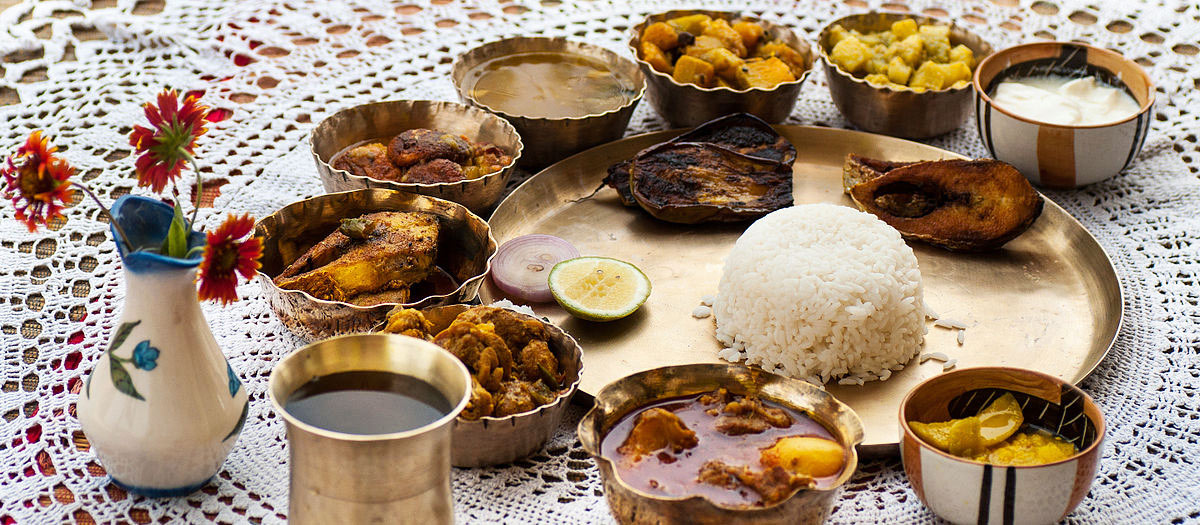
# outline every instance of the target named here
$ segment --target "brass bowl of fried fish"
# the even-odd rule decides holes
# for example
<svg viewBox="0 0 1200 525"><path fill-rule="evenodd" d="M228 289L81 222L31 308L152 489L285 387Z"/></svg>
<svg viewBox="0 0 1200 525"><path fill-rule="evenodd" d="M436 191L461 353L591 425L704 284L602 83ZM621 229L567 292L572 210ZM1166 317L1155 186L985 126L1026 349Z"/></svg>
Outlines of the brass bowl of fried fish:
<svg viewBox="0 0 1200 525"><path fill-rule="evenodd" d="M556 431L579 384L582 368L582 350L577 341L557 326L532 316L496 306L470 306L461 304L420 309L398 307L391 312L382 331L425 339L446 348L466 365L472 376L471 396L466 407L455 421L452 441L452 465L459 467L476 467L507 463L527 457L540 450Z"/></svg>
<svg viewBox="0 0 1200 525"><path fill-rule="evenodd" d="M369 331L383 325L389 311L399 305L417 308L466 302L474 299L498 247L485 221L460 204L419 194L381 189L366 189L312 197L289 205L257 222L254 234L264 240L259 281L274 313L287 328L305 340L312 341L343 334Z"/></svg>
<svg viewBox="0 0 1200 525"><path fill-rule="evenodd" d="M483 110L453 102L417 100L397 100L358 105L337 112L323 120L310 135L310 147L322 184L328 193L367 188L381 188L412 192L457 202L482 215L500 198L524 148L522 141L514 127L505 120Z"/></svg>

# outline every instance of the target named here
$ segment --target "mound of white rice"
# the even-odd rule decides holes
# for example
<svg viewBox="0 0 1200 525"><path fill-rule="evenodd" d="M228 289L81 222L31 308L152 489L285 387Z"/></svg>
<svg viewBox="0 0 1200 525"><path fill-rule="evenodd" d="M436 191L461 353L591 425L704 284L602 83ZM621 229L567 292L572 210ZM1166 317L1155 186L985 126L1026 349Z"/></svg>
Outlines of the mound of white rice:
<svg viewBox="0 0 1200 525"><path fill-rule="evenodd" d="M832 204L808 204L778 210L754 222L737 241L725 262L717 298L713 306L717 337L727 348L719 352L722 359L757 364L767 370L818 383L845 376L844 383L858 383L890 376L889 370L899 368L919 351L925 332L921 280L916 257L897 231L870 214Z"/></svg>

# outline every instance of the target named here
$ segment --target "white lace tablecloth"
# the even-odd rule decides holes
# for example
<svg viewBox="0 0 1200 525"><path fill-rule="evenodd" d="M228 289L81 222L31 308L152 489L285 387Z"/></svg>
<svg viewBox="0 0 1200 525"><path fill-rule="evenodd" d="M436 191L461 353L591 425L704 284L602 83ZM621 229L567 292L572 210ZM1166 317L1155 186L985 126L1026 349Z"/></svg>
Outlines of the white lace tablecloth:
<svg viewBox="0 0 1200 525"><path fill-rule="evenodd" d="M630 4L605 0L348 0L343 2L167 0L51 0L22 2L0 12L0 152L11 153L32 130L44 129L90 184L109 200L135 187L127 133L141 118L140 105L164 87L207 90L206 103L232 110L232 118L212 127L198 151L214 202L200 217L210 227L231 210L265 216L282 205L323 192L304 143L309 130L326 115L346 106L386 99L456 99L448 77L454 56L482 43L507 36L541 34L587 40L625 54L626 33L646 14L678 7L739 8L792 27L811 40L831 19L869 9L909 10L948 17L983 35L997 48L1040 39L1079 40L1118 50L1146 66L1160 88L1153 129L1136 164L1115 179L1078 191L1048 193L1091 230L1115 261L1127 302L1123 330L1109 356L1083 386L1101 405L1109 424L1100 474L1070 522L1200 522L1200 356L1200 218L1198 118L1200 111L1200 9L1195 2L1078 0L906 1L659 1ZM0 523L117 522L281 522L287 517L287 457L283 423L264 397L268 373L279 358L301 345L271 314L256 282L239 287L243 300L226 308L204 305L213 331L251 395L250 417L238 444L214 482L189 497L155 500L132 496L110 484L79 430L73 407L83 377L108 341L124 294L117 255L92 202L79 202L52 230L29 233L12 218L11 206L0 206L0 414ZM454 471L455 514L460 522L611 522L597 471L573 435L581 410L576 407L543 453L507 467ZM910 490L897 459L865 461L835 507L831 522L921 522L935 520ZM819 71L807 81L791 123L844 127ZM986 155L971 125L929 143L974 157ZM628 134L665 128L647 104L640 105Z"/></svg>

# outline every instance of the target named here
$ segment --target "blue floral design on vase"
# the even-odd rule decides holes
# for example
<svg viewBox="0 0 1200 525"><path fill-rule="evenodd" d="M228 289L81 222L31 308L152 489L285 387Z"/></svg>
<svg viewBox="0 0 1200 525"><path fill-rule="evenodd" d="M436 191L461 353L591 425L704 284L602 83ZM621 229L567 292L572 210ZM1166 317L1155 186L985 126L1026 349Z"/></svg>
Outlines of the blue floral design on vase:
<svg viewBox="0 0 1200 525"><path fill-rule="evenodd" d="M156 361L160 353L158 349L150 345L150 341L146 340L139 343L135 348L132 357L132 362L137 369L148 371L153 370L157 365Z"/></svg>
<svg viewBox="0 0 1200 525"><path fill-rule="evenodd" d="M234 371L232 369L231 365L227 362L228 386L231 397L236 396L237 393L241 386L241 382Z"/></svg>

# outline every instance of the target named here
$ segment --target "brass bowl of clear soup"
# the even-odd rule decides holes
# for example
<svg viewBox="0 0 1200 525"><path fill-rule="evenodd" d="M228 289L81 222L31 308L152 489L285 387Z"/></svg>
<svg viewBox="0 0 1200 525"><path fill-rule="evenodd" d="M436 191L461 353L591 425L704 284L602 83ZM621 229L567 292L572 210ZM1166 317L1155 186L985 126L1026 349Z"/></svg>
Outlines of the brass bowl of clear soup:
<svg viewBox="0 0 1200 525"><path fill-rule="evenodd" d="M532 37L516 37L489 43L473 49L458 57L452 70L452 79L462 101L489 111L509 121L521 136L525 149L518 163L526 168L540 168L591 147L618 139L623 135L634 110L643 97L646 85L644 77L634 62L602 47L560 38Z"/></svg>

